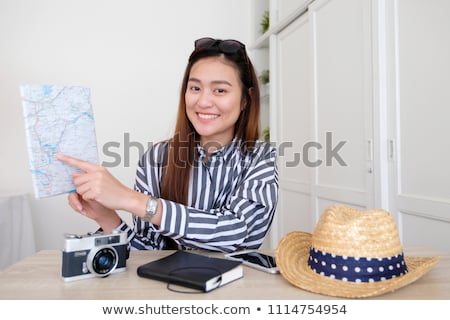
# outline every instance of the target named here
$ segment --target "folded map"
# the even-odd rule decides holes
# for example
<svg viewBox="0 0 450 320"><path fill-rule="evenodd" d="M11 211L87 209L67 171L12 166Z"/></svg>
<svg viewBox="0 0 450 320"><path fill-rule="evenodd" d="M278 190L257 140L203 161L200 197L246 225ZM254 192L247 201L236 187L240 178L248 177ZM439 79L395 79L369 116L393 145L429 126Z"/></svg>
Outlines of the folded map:
<svg viewBox="0 0 450 320"><path fill-rule="evenodd" d="M36 198L42 198L57 195L74 191L75 187L73 183L72 174L79 170L58 160L55 154L60 153L98 164L98 154L94 119L90 96L90 89L77 86L35 85L26 84L20 86L22 100L30 168Z"/></svg>

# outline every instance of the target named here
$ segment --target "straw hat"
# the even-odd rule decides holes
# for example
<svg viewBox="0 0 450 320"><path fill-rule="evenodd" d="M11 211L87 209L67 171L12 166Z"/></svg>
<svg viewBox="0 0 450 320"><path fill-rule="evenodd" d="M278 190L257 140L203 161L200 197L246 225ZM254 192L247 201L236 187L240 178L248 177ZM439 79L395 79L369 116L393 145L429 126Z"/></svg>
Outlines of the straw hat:
<svg viewBox="0 0 450 320"><path fill-rule="evenodd" d="M281 275L292 284L302 289L316 293L332 296L350 298L360 298L380 295L398 289L411 283L418 279L431 269L438 261L439 257L404 257L395 221L389 213L383 210L372 210L362 211L341 205L335 205L326 209L319 220L313 234L302 232L290 232L279 243L276 250L276 259Z"/></svg>

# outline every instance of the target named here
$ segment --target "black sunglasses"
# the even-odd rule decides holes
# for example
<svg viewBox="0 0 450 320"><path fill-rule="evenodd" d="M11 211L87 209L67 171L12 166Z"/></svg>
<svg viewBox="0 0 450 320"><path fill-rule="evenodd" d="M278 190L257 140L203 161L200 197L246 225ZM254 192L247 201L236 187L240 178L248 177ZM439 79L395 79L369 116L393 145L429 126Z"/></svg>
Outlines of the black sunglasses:
<svg viewBox="0 0 450 320"><path fill-rule="evenodd" d="M227 54L231 54L236 53L240 50L243 50L244 54L245 52L245 45L239 41L230 39L226 40L215 39L207 37L205 38L201 38L196 40L194 44L195 44L195 49L206 49L211 48L215 46L217 46L220 51Z"/></svg>

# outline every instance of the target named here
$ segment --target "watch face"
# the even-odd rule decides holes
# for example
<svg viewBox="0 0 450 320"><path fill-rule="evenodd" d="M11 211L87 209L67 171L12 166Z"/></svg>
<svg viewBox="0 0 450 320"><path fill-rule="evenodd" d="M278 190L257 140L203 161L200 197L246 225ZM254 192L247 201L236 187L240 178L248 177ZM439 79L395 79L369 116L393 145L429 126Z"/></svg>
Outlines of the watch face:
<svg viewBox="0 0 450 320"><path fill-rule="evenodd" d="M147 203L146 207L146 211L147 215L145 216L149 215L152 216L156 214L158 203L157 199L150 197Z"/></svg>

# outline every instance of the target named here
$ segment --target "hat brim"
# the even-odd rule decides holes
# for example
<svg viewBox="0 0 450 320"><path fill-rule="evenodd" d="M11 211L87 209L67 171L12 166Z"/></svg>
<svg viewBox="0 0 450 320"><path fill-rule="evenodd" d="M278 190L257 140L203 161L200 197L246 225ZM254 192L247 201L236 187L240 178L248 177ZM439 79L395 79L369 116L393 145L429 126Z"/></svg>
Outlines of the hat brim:
<svg viewBox="0 0 450 320"><path fill-rule="evenodd" d="M276 262L282 276L292 284L302 289L315 293L331 296L349 298L364 298L379 295L396 290L409 284L417 280L426 273L439 261L439 257L405 257L405 261L409 272L402 276L387 280L377 282L365 283L357 283L344 281L330 278L317 274L308 266L307 262L311 245L311 234L303 232L296 231L288 234L279 242L276 251Z"/></svg>

